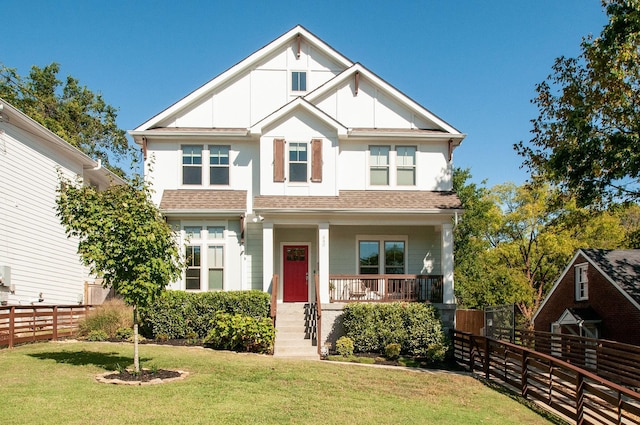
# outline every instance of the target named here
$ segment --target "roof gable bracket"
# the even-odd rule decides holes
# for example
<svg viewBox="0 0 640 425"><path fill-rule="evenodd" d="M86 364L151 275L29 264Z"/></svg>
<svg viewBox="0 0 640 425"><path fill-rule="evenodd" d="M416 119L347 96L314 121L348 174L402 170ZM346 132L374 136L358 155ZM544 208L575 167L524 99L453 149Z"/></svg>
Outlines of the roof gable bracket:
<svg viewBox="0 0 640 425"><path fill-rule="evenodd" d="M142 138L142 145L143 159L146 160L147 160L147 139L144 135Z"/></svg>
<svg viewBox="0 0 640 425"><path fill-rule="evenodd" d="M449 139L448 144L448 159L450 163L452 161L453 147L453 139Z"/></svg>
<svg viewBox="0 0 640 425"><path fill-rule="evenodd" d="M361 72L357 71L355 73L355 96L359 95L358 94L359 88L359 83L360 73Z"/></svg>
<svg viewBox="0 0 640 425"><path fill-rule="evenodd" d="M298 34L297 37L297 59L299 59L301 54L301 34Z"/></svg>

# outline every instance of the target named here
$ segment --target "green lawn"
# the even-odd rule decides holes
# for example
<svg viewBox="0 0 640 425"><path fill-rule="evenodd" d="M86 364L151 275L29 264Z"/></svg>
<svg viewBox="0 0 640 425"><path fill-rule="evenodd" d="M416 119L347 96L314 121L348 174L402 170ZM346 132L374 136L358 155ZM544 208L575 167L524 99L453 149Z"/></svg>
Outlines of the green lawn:
<svg viewBox="0 0 640 425"><path fill-rule="evenodd" d="M125 386L96 383L94 376L119 364L129 366L132 362L133 347L129 344L69 342L65 343L41 343L0 350L0 422L4 424L413 424L546 424L551 422L510 397L488 388L473 378L459 374L367 367L327 362L285 360L267 356L221 352L195 347L141 346L141 363L145 366L188 370L191 374L183 381L151 386Z"/></svg>

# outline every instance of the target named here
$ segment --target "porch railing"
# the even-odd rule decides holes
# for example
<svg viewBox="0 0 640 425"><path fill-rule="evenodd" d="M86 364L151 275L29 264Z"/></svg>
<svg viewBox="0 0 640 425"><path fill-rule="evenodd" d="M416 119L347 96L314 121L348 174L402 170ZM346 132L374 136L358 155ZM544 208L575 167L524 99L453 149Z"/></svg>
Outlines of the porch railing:
<svg viewBox="0 0 640 425"><path fill-rule="evenodd" d="M417 301L437 303L443 303L443 277L439 275L331 275L329 278L330 298L332 302L384 302L403 301L412 302Z"/></svg>

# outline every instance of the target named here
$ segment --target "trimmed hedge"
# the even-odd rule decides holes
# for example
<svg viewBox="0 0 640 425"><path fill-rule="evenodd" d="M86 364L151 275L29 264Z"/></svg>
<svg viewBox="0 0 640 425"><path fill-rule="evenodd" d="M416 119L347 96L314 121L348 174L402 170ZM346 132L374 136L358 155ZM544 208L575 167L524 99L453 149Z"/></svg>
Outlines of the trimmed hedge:
<svg viewBox="0 0 640 425"><path fill-rule="evenodd" d="M148 338L175 339L182 339L191 337L196 334L198 338L205 338L211 329L212 323L218 312L241 315L256 318L268 318L270 310L270 295L263 291L252 291L206 292L193 293L181 291L164 291L154 304L141 313L142 333Z"/></svg>
<svg viewBox="0 0 640 425"><path fill-rule="evenodd" d="M343 322L346 335L353 340L355 352L377 353L384 354L385 348L390 344L399 344L403 354L424 358L434 361L442 361L445 357L448 346L437 309L430 304L416 303L400 303L377 304L369 303L354 303L346 305L344 309Z"/></svg>

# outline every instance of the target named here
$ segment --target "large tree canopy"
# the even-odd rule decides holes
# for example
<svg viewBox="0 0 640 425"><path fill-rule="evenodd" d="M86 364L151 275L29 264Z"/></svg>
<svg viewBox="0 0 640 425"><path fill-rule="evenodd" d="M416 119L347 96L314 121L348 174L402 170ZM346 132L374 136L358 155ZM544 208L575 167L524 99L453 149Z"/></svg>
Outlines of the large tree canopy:
<svg viewBox="0 0 640 425"><path fill-rule="evenodd" d="M134 176L128 184L114 185L103 191L79 182L61 181L57 203L57 213L68 236L79 238L78 250L82 263L90 268L91 272L103 278L105 287L112 287L117 294L121 295L126 303L134 307L135 352L134 357L135 370L139 370L137 346L137 334L138 309L149 306L171 281L180 277L183 266L179 248L173 232L151 200L150 190L141 176Z"/></svg>
<svg viewBox="0 0 640 425"><path fill-rule="evenodd" d="M83 85L76 79L68 75L64 83L58 79L59 66L56 62L41 68L33 65L28 76L23 78L13 69L0 64L0 97L8 101L33 119L88 155L99 160L118 175L123 176L125 172L115 164L121 162L131 162L135 151L129 147L124 130L119 129L116 123L117 109L106 103L101 95L93 92Z"/></svg>
<svg viewBox="0 0 640 425"><path fill-rule="evenodd" d="M540 174L574 194L580 205L587 205L618 198L632 200L640 198L640 100L640 0L603 0L609 20L599 37L585 37L581 44L581 54L576 58L561 57L557 59L548 78L536 87L537 96L532 102L539 108L539 116L533 120L533 137L529 144L520 143L515 147L525 159L524 163L536 174Z"/></svg>
<svg viewBox="0 0 640 425"><path fill-rule="evenodd" d="M568 261L578 248L586 247L609 248L621 248L625 246L628 234L636 230L634 221L636 210L621 206L614 212L604 211L598 212L578 207L573 198L565 196L555 188L541 181L518 186L511 184L498 185L490 189L467 183L469 172L457 170L454 174L454 184L463 204L465 211L456 229L455 259L456 296L459 303L468 308L481 308L492 305L515 303L528 324L544 297ZM624 217L629 224L623 224Z"/></svg>

